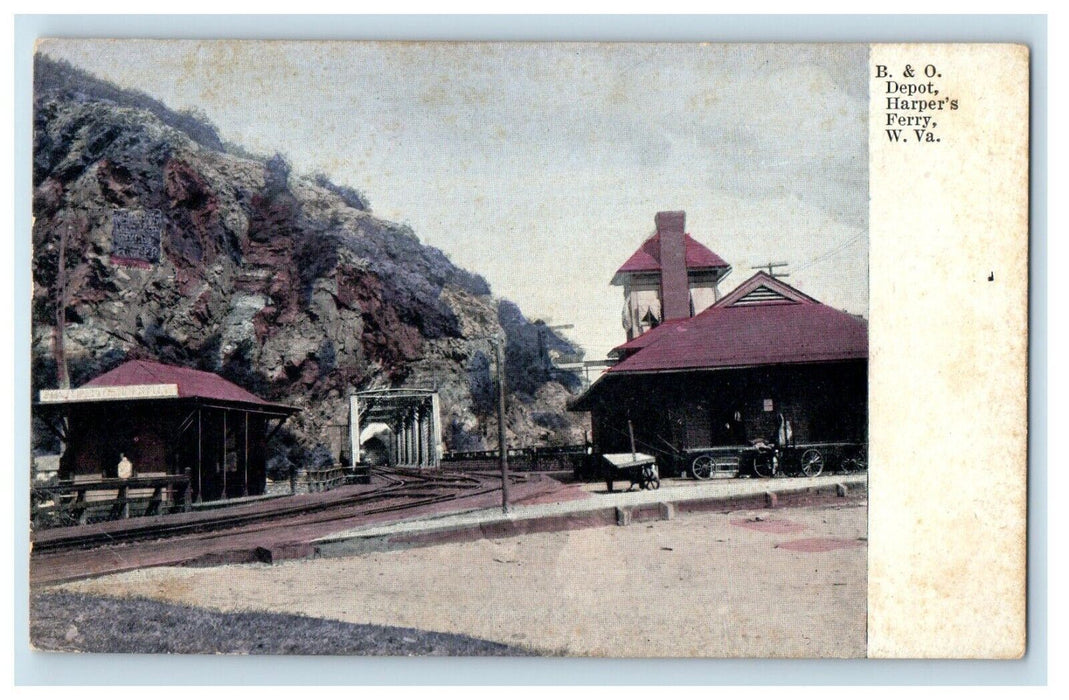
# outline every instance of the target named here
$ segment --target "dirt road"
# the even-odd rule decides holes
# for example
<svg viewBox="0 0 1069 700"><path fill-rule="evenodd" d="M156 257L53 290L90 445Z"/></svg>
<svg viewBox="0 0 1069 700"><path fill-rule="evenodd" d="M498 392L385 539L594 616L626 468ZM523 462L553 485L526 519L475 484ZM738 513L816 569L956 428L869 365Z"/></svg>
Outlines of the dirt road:
<svg viewBox="0 0 1069 700"><path fill-rule="evenodd" d="M831 506L683 516L667 521L488 540L346 557L204 568L154 568L67 584L62 589L99 594L141 596L228 611L251 610L300 614L348 622L392 625L467 635L546 652L599 656L858 657L865 654L866 608L866 509L864 501Z"/></svg>

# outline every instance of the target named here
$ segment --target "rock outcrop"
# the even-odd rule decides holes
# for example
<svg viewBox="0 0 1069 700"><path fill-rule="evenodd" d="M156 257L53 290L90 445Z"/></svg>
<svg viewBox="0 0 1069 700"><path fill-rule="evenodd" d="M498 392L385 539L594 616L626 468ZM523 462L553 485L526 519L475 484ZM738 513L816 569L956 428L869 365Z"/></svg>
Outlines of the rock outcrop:
<svg viewBox="0 0 1069 700"><path fill-rule="evenodd" d="M64 247L66 283L64 349L73 387L129 358L143 357L217 372L265 398L303 408L280 438L294 460L337 449L347 423L347 395L358 389L389 386L436 387L441 395L446 448L478 450L496 443L490 336L505 333L509 388L507 426L512 446L533 446L581 441L584 427L563 405L579 385L578 377L552 368L551 357L578 358L582 352L541 324L529 322L512 303L494 298L482 277L454 266L440 250L424 245L409 228L374 217L363 195L320 176L296 177L282 157L257 158L223 145L213 127L195 114L175 114L152 98L116 88L62 63L38 55L35 70L33 280L33 390L56 386L58 373L54 354L60 248ZM113 215L119 210L162 213L158 261L141 263L112 260Z"/></svg>

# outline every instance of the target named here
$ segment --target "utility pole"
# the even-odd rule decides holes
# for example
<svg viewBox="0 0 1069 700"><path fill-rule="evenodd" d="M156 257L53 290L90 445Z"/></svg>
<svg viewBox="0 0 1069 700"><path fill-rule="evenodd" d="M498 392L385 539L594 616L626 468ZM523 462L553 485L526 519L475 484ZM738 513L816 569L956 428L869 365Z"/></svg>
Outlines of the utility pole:
<svg viewBox="0 0 1069 700"><path fill-rule="evenodd" d="M508 480L508 465L505 422L506 404L505 363L503 347L504 340L502 336L495 336L492 340L494 345L498 379L498 420L499 424L498 435L499 460L502 482L502 509L505 514L509 513Z"/></svg>
<svg viewBox="0 0 1069 700"><path fill-rule="evenodd" d="M65 313L67 302L67 282L65 254L70 226L69 222L61 226L58 256L58 266L55 283L56 287L56 309L53 341L54 357L56 364L58 387L62 389L70 389L70 384L65 352Z"/></svg>
<svg viewBox="0 0 1069 700"><path fill-rule="evenodd" d="M546 335L547 331L562 330L575 328L573 324L564 324L548 325L543 321L539 320L534 322L538 329L539 351L539 360L548 368L552 368L552 363L550 360L546 344Z"/></svg>
<svg viewBox="0 0 1069 700"><path fill-rule="evenodd" d="M775 272L773 268L785 267L789 264L786 262L769 262L761 265L751 267L751 269L760 270L767 270L767 274L774 278L790 277L790 274L785 272L781 273Z"/></svg>

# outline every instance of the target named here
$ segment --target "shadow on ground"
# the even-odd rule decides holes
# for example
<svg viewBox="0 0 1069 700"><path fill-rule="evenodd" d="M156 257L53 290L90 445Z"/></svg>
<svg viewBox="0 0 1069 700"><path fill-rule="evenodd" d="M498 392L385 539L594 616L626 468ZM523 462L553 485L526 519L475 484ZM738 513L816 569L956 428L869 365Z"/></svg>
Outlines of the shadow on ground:
<svg viewBox="0 0 1069 700"><path fill-rule="evenodd" d="M216 653L249 654L438 656L526 656L535 654L529 650L466 636L379 625L355 624L296 615L253 612L224 613L190 606L163 603L140 598L125 599L56 592L34 594L31 599L30 635L33 646L39 650L105 653L176 653L193 654Z"/></svg>

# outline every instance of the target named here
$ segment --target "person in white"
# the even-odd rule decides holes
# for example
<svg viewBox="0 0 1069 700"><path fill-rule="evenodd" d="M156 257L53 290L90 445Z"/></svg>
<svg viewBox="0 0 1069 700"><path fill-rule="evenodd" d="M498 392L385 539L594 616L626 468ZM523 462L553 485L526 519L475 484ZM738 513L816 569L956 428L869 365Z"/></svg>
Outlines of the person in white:
<svg viewBox="0 0 1069 700"><path fill-rule="evenodd" d="M120 453L120 460L117 466L117 477L123 479L128 479L132 477L133 471L133 463L126 457L124 453Z"/></svg>

